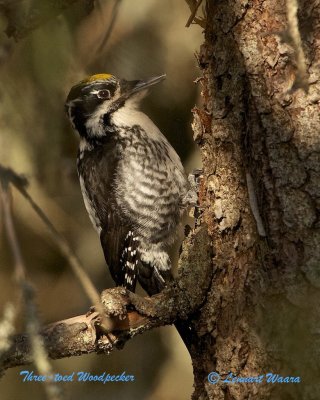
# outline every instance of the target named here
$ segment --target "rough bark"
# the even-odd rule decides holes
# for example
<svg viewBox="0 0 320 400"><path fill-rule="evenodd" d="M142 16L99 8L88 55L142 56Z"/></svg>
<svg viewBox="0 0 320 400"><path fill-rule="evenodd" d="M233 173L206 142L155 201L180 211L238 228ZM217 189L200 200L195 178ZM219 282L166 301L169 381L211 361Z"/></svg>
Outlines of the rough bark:
<svg viewBox="0 0 320 400"><path fill-rule="evenodd" d="M276 0L259 0L221 1L207 0L205 38L198 57L202 75L204 107L194 109L194 133L202 153L205 180L201 198L206 210L204 215L214 247L214 275L210 291L195 323L199 338L192 353L195 376L194 399L247 399L251 398L310 399L320 398L319 375L319 340L320 312L319 281L320 241L319 223L320 169L319 68L319 30L316 30L320 11L317 1L300 2L300 26L311 84L308 95L301 90L289 90L295 82L296 70L291 46L281 41L281 37L286 39L286 2ZM230 372L241 377L256 376L270 372L284 376L300 376L301 384L226 384L221 382ZM211 370L220 374L221 380L214 385L208 383L207 376ZM251 195L256 194L257 207L249 200L248 183ZM262 217L257 227L257 214Z"/></svg>

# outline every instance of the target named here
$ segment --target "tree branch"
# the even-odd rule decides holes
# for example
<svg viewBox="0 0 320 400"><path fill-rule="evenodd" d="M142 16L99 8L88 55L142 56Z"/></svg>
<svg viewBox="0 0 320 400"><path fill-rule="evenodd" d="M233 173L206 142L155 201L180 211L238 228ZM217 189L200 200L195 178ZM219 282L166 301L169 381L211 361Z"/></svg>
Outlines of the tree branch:
<svg viewBox="0 0 320 400"><path fill-rule="evenodd" d="M26 10L23 9L23 6L21 1L12 2L12 0L9 0L0 2L0 10L6 17L9 22L5 31L8 37L12 37L17 41L25 37L40 26L61 14L66 9L80 0L59 0L47 1L43 0L34 4ZM93 7L94 0L86 1L86 6L89 12Z"/></svg>
<svg viewBox="0 0 320 400"><path fill-rule="evenodd" d="M186 27L190 27L190 26L193 22L197 24L203 28L205 28L205 22L203 18L197 18L196 15L199 8L202 2L202 0L186 0L187 3L191 11L191 14L185 26Z"/></svg>
<svg viewBox="0 0 320 400"><path fill-rule="evenodd" d="M107 315L104 319L108 320L108 329L105 331L100 314L94 310L90 310L87 314L74 317L53 323L43 328L40 333L42 337L48 356L53 359L57 359L91 353L109 353L116 348L121 349L128 340L139 334L157 327L174 323L177 319L186 318L191 314L195 312L199 305L204 301L204 297L191 298L185 290L181 290L175 282L164 289L161 293L151 297L143 298L120 287L105 290L100 297ZM19 334L12 337L11 346L1 357L0 362L2 368L6 369L31 363L33 359L29 335ZM113 325L113 332L109 333L109 327Z"/></svg>
<svg viewBox="0 0 320 400"><path fill-rule="evenodd" d="M112 33L118 14L121 3L121 0L115 0L111 13L111 17L110 20L109 25L100 44L97 49L97 54L101 55L101 53L106 46L107 43Z"/></svg>
<svg viewBox="0 0 320 400"><path fill-rule="evenodd" d="M46 226L50 233L54 241L57 245L61 253L68 261L75 276L76 276L88 298L97 308L101 307L100 302L99 294L75 253L71 248L66 240L58 231L42 209L33 199L27 190L28 182L24 176L18 174L11 169L5 167L0 164L0 182L5 186L12 184L24 197L38 216ZM19 257L16 265L22 265ZM104 314L102 307L101 309L101 315ZM13 249L14 255L17 249ZM12 243L16 243L16 241L11 241Z"/></svg>
<svg viewBox="0 0 320 400"><path fill-rule="evenodd" d="M37 309L34 303L34 290L32 286L26 279L26 269L18 241L14 226L10 204L11 196L9 182L7 179L3 179L0 175L0 191L1 203L3 208L4 224L8 239L14 259L15 278L19 286L27 317L26 322L26 329L29 335L30 341L30 349L36 366L40 374L45 375L51 375L53 371L51 365L48 360L47 354L44 347L43 337L39 334L40 322L39 322ZM62 400L61 390L55 382L45 381L45 389L49 400Z"/></svg>

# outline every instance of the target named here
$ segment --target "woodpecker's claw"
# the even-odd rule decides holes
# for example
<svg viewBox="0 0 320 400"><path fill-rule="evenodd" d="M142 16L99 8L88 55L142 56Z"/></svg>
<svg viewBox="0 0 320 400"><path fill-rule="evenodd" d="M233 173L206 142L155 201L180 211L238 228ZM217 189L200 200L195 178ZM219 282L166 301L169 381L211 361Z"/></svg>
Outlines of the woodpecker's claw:
<svg viewBox="0 0 320 400"><path fill-rule="evenodd" d="M157 267L154 267L154 273L155 275L161 283L162 283L165 287L166 283L164 279L160 273Z"/></svg>

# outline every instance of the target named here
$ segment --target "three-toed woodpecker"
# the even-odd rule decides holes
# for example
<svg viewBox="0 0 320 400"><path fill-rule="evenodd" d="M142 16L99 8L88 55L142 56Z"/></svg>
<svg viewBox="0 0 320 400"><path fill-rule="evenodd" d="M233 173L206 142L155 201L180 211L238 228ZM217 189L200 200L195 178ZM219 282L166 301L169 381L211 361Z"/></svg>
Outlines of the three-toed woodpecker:
<svg viewBox="0 0 320 400"><path fill-rule="evenodd" d="M77 162L78 173L84 202L92 223L99 234L106 261L116 285L122 285L134 292L137 279L149 295L157 293L164 287L166 279L170 279L170 269L171 265L167 250L174 240L181 216L186 207L195 200L195 192L189 183L178 155L163 135L150 119L138 109L139 103L149 87L163 80L165 75L145 80L128 81L109 74L96 74L73 86L66 100L66 110L74 128L80 134L80 144Z"/></svg>

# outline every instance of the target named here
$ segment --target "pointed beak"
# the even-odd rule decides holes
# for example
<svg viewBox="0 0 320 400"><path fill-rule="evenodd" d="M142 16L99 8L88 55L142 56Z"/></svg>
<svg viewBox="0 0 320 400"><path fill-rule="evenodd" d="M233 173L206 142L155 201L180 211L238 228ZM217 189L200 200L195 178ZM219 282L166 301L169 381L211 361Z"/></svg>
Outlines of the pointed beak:
<svg viewBox="0 0 320 400"><path fill-rule="evenodd" d="M145 90L154 85L162 81L166 78L166 74L165 74L158 76L154 77L144 80L129 81L123 80L120 83L122 95L127 98L136 93Z"/></svg>
<svg viewBox="0 0 320 400"><path fill-rule="evenodd" d="M159 76L150 78L146 80L144 80L136 81L136 83L132 91L132 93L133 93L149 88L149 87L161 82L162 81L166 78L166 74L164 74Z"/></svg>

